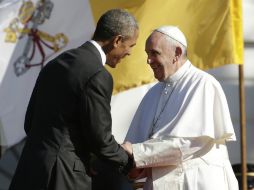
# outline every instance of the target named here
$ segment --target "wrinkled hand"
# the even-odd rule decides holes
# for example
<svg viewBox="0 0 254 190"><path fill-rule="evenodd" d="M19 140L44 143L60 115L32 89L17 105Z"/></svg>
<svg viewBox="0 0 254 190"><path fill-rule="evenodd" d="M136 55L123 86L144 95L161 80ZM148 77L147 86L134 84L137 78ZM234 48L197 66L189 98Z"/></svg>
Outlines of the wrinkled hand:
<svg viewBox="0 0 254 190"><path fill-rule="evenodd" d="M140 168L142 169L138 168L135 168L131 169L132 170L128 173L128 177L131 181L132 180L140 179L146 177L145 170L146 169Z"/></svg>
<svg viewBox="0 0 254 190"><path fill-rule="evenodd" d="M124 150L130 155L132 156L133 152L132 148L132 144L128 141L127 141L122 144L121 145Z"/></svg>

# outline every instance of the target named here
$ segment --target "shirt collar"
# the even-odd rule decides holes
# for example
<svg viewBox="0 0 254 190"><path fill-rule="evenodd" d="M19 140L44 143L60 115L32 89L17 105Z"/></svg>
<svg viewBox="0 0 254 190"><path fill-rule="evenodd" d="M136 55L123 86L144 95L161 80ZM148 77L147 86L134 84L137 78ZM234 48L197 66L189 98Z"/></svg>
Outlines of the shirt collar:
<svg viewBox="0 0 254 190"><path fill-rule="evenodd" d="M171 84L179 80L185 73L191 65L190 61L188 59L174 74L170 76L166 79L165 80L164 82L166 83L170 83Z"/></svg>
<svg viewBox="0 0 254 190"><path fill-rule="evenodd" d="M95 41L93 40L88 41L93 44L99 52L100 53L103 66L105 65L106 61L106 56L100 45Z"/></svg>

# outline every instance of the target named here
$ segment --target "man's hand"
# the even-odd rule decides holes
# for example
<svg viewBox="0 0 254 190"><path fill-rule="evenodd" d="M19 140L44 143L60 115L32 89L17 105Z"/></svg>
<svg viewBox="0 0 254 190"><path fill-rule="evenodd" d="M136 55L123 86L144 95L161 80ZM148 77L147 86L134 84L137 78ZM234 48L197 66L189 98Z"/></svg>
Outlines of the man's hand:
<svg viewBox="0 0 254 190"><path fill-rule="evenodd" d="M127 141L122 144L121 145L124 150L130 155L132 156L133 152L132 148L132 144L129 142Z"/></svg>
<svg viewBox="0 0 254 190"><path fill-rule="evenodd" d="M94 154L90 154L89 169L88 173L90 177L93 176L97 175L99 173L96 171L96 167L95 166L99 164L97 164L99 160L98 159Z"/></svg>

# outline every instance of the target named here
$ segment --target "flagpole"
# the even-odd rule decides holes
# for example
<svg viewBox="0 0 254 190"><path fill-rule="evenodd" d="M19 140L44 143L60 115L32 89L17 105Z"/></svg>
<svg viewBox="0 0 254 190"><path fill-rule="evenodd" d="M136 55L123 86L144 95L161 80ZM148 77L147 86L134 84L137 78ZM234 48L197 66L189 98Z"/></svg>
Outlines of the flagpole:
<svg viewBox="0 0 254 190"><path fill-rule="evenodd" d="M241 143L241 155L242 179L242 190L247 190L247 165L246 160L247 155L246 150L246 118L245 103L245 99L244 80L244 68L243 64L241 65L239 65L239 92L240 110L240 133Z"/></svg>

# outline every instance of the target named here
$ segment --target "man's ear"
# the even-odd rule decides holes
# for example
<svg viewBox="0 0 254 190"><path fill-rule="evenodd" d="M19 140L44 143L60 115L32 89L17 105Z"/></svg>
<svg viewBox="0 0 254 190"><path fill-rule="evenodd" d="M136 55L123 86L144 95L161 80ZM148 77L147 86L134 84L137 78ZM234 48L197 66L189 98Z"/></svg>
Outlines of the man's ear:
<svg viewBox="0 0 254 190"><path fill-rule="evenodd" d="M180 47L176 47L175 52L175 56L176 56L180 57L182 54L182 49Z"/></svg>
<svg viewBox="0 0 254 190"><path fill-rule="evenodd" d="M181 57L182 53L182 49L180 47L176 47L175 52L175 56L177 59Z"/></svg>
<svg viewBox="0 0 254 190"><path fill-rule="evenodd" d="M121 44L123 40L123 36L122 35L118 35L114 37L113 38L113 45L114 47L118 47L119 45L120 44Z"/></svg>

